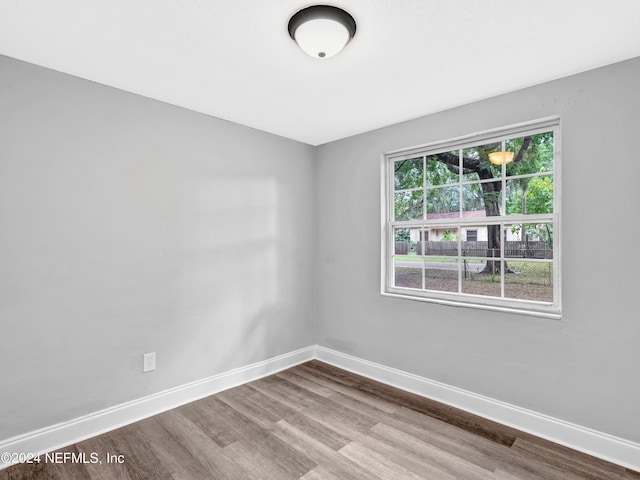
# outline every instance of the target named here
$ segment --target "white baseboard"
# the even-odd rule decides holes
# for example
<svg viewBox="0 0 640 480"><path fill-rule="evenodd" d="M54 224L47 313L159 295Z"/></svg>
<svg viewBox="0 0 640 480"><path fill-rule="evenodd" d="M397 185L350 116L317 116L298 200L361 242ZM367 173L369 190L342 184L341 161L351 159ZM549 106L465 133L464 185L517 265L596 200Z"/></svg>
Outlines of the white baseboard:
<svg viewBox="0 0 640 480"><path fill-rule="evenodd" d="M311 346L263 361L229 371L128 402L68 421L5 440L0 442L0 470L11 465L2 458L4 453L24 453L43 454L129 424L185 404L257 379L276 373L314 358L315 347Z"/></svg>
<svg viewBox="0 0 640 480"><path fill-rule="evenodd" d="M534 435L631 469L640 472L640 444L600 432L568 422L458 388L339 352L316 345L316 359L343 369L400 389L426 397Z"/></svg>
<svg viewBox="0 0 640 480"><path fill-rule="evenodd" d="M640 472L640 444L629 441L448 385L319 346L311 346L296 351L161 392L65 422L5 440L0 442L0 471L12 464L2 460L2 453L43 453L52 451L202 398L283 370L313 359L317 359L343 369L419 395L424 396L549 440Z"/></svg>

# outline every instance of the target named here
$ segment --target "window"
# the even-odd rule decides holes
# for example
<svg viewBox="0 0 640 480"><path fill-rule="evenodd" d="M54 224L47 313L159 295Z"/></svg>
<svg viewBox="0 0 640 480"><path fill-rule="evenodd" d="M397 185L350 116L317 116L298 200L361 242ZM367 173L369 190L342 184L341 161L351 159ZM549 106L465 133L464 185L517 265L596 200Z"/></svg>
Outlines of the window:
<svg viewBox="0 0 640 480"><path fill-rule="evenodd" d="M553 118L395 152L384 155L384 219L382 281L383 294L435 302L514 311L556 318L560 317L559 206L559 118ZM508 163L496 165L489 161L489 153L507 151L514 155Z"/></svg>

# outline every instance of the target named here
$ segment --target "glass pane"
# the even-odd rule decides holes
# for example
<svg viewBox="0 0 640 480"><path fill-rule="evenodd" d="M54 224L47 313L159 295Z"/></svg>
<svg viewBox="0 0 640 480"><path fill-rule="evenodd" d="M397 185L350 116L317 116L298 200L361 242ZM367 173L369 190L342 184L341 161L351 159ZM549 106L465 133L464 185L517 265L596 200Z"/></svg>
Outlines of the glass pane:
<svg viewBox="0 0 640 480"><path fill-rule="evenodd" d="M489 182L466 184L462 186L463 206L462 218L492 216L497 216L501 214L502 196L502 181L495 181Z"/></svg>
<svg viewBox="0 0 640 480"><path fill-rule="evenodd" d="M463 217L466 216L464 212L479 211L485 211L483 192L481 186L478 182L473 184L467 184L462 186L463 206Z"/></svg>
<svg viewBox="0 0 640 480"><path fill-rule="evenodd" d="M552 262L508 261L509 265L510 273L505 273L505 296L509 298L548 302L553 302L553 266Z"/></svg>
<svg viewBox="0 0 640 480"><path fill-rule="evenodd" d="M486 257L488 245L487 226L485 225L475 225L473 226L463 226L462 229L461 248L462 252L462 256L469 257Z"/></svg>
<svg viewBox="0 0 640 480"><path fill-rule="evenodd" d="M423 201L423 190L417 190L415 191L409 191L399 192L394 194L394 206L395 220L405 220L420 219L424 218Z"/></svg>
<svg viewBox="0 0 640 480"><path fill-rule="evenodd" d="M463 177L463 181L488 180L494 178L500 178L502 174L501 166L497 166L489 162L489 153L497 152L501 150L501 142L494 142L489 144L471 147L463 149L463 166L464 170Z"/></svg>
<svg viewBox="0 0 640 480"><path fill-rule="evenodd" d="M507 214L540 214L553 213L553 205L554 183L552 175L541 176L513 179L507 179L506 185L507 191Z"/></svg>
<svg viewBox="0 0 640 480"><path fill-rule="evenodd" d="M459 218L460 204L459 192L461 187L450 187L436 188L427 190L427 218L430 219L453 218Z"/></svg>
<svg viewBox="0 0 640 480"><path fill-rule="evenodd" d="M501 255L502 243L504 239L504 232L501 238L501 229L500 225L496 224L489 224L486 226L487 238L487 250L485 256L491 258L500 257Z"/></svg>
<svg viewBox="0 0 640 480"><path fill-rule="evenodd" d="M412 188L422 187L423 183L423 160L422 157L419 158L395 161L394 164L394 184L395 190L411 189Z"/></svg>
<svg viewBox="0 0 640 480"><path fill-rule="evenodd" d="M425 260L425 289L430 290L452 292L458 292L458 279L459 263L456 259L446 258L430 258Z"/></svg>
<svg viewBox="0 0 640 480"><path fill-rule="evenodd" d="M514 258L553 259L553 224L549 222L547 223L534 223L505 225L504 240L504 253L505 257Z"/></svg>
<svg viewBox="0 0 640 480"><path fill-rule="evenodd" d="M510 162L506 167L507 176L513 176L531 173L546 172L553 172L553 132L547 132L539 134L506 140L506 150L514 152L514 161Z"/></svg>
<svg viewBox="0 0 640 480"><path fill-rule="evenodd" d="M432 256L458 256L458 229L454 227L442 227L432 227L425 231L425 238L428 240L424 242L425 255Z"/></svg>
<svg viewBox="0 0 640 480"><path fill-rule="evenodd" d="M450 184L459 182L459 150L447 152L426 157L426 185L430 186Z"/></svg>
<svg viewBox="0 0 640 480"><path fill-rule="evenodd" d="M415 259L423 253L421 253L422 247L422 228L400 228L396 227L394 234L395 245L394 252L396 256L396 260L408 260Z"/></svg>
<svg viewBox="0 0 640 480"><path fill-rule="evenodd" d="M419 261L409 261L405 258L401 257L394 257L394 286L399 287L407 288L422 289L423 262L421 257L419 257Z"/></svg>
<svg viewBox="0 0 640 480"><path fill-rule="evenodd" d="M463 261L462 282L462 293L486 296L501 297L501 271L502 262L498 260L480 259L466 259Z"/></svg>

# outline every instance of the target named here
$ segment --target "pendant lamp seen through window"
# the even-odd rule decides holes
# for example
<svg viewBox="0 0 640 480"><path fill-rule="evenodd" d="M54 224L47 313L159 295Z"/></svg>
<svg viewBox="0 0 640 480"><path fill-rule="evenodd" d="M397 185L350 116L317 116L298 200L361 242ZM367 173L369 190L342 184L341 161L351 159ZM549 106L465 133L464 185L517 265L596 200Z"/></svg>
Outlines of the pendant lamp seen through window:
<svg viewBox="0 0 640 480"><path fill-rule="evenodd" d="M489 161L495 165L500 165L508 163L512 161L514 157L514 153L506 151L501 151L499 152L495 152L489 153Z"/></svg>

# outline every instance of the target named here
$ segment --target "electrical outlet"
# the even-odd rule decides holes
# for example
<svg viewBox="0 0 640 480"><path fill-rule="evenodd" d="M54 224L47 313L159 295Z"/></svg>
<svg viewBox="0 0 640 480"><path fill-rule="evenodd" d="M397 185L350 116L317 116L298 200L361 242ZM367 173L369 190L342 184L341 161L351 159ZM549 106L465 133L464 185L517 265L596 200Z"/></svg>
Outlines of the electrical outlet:
<svg viewBox="0 0 640 480"><path fill-rule="evenodd" d="M143 373L154 371L156 368L156 353L154 352L150 352L152 353L147 353L143 355Z"/></svg>

